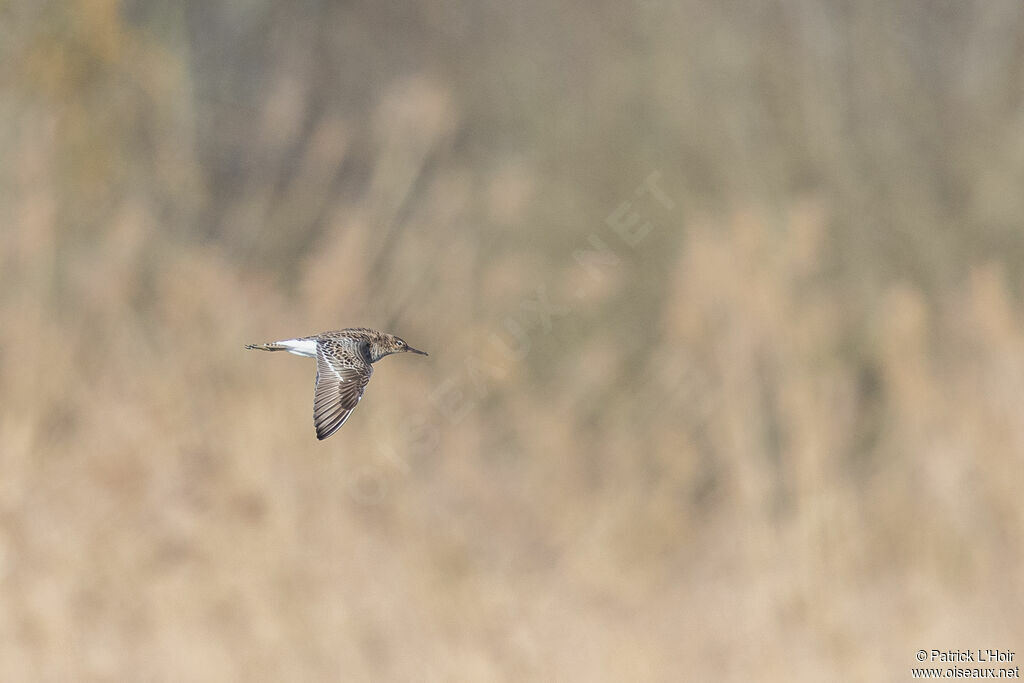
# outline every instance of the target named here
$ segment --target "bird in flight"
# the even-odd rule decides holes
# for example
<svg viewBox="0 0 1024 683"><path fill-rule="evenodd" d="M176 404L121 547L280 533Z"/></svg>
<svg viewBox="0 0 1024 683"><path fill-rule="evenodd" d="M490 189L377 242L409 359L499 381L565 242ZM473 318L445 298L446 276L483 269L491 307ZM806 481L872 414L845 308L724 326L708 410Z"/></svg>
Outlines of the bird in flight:
<svg viewBox="0 0 1024 683"><path fill-rule="evenodd" d="M409 352L427 356L426 352L413 348L399 337L367 328L348 328L310 336L268 343L246 345L247 349L270 351L285 351L302 356L315 358L317 363L313 415L317 438L323 440L335 433L347 420L362 397L373 371L372 364L392 353Z"/></svg>

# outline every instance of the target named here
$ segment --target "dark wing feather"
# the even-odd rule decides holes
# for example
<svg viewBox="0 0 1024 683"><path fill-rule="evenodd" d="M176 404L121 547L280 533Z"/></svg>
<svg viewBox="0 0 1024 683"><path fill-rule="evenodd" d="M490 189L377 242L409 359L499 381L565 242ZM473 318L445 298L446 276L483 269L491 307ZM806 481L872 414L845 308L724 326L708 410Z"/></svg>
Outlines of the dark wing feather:
<svg viewBox="0 0 1024 683"><path fill-rule="evenodd" d="M317 343L317 374L314 398L314 422L318 439L323 440L335 433L346 421L361 398L372 373L372 366L364 360L363 354L357 349L340 348L334 345L327 346L323 343Z"/></svg>

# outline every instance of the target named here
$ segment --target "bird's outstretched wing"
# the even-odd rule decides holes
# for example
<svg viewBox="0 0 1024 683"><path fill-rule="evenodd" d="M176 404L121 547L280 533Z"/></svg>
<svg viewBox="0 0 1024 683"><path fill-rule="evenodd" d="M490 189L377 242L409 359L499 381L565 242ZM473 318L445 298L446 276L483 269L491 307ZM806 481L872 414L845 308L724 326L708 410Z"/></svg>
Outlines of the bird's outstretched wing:
<svg viewBox="0 0 1024 683"><path fill-rule="evenodd" d="M314 399L314 422L318 439L323 440L335 433L346 421L361 398L372 373L372 366L365 358L363 350L357 347L351 348L342 348L320 342L316 348L317 371Z"/></svg>

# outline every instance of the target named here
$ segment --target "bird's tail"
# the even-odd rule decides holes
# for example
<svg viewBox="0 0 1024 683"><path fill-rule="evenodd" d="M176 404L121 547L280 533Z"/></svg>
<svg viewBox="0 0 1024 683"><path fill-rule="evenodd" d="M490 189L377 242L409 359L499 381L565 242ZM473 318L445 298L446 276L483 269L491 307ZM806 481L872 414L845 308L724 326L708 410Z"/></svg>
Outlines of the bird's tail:
<svg viewBox="0 0 1024 683"><path fill-rule="evenodd" d="M279 351L288 350L288 347L272 341L271 343L253 344L246 345L246 349L269 351Z"/></svg>

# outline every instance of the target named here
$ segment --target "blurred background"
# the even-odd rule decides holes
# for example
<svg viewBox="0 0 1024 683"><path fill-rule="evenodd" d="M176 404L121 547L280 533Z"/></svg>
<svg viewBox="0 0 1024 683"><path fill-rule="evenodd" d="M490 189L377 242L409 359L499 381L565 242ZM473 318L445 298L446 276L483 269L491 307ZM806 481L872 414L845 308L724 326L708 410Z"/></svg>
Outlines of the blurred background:
<svg viewBox="0 0 1024 683"><path fill-rule="evenodd" d="M437 1L0 2L0 679L7 681L622 680L907 680L917 649L1022 648L1024 451L1024 230L1024 6L1015 0L788 1ZM383 360L355 416L337 435L318 443L311 422L314 363L289 355L245 352L244 345L359 325L389 330L432 354Z"/></svg>

